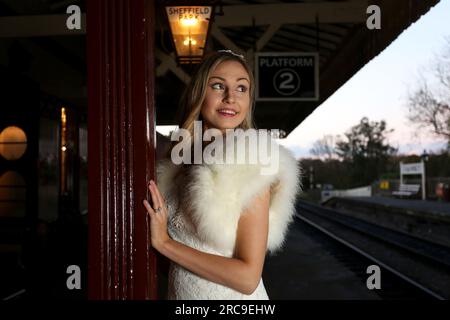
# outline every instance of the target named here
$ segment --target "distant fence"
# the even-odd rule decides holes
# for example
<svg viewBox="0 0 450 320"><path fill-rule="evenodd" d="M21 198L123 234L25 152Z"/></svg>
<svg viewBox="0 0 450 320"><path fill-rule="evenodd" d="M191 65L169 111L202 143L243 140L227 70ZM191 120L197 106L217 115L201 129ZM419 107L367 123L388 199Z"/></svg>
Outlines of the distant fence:
<svg viewBox="0 0 450 320"><path fill-rule="evenodd" d="M355 197L372 196L372 186L364 186L366 187L361 187L357 188L342 190L323 190L321 194L321 202L327 201L329 199L333 197Z"/></svg>
<svg viewBox="0 0 450 320"><path fill-rule="evenodd" d="M400 179L382 179L378 180L372 184L372 189L373 195L384 196L392 196L392 192L399 190L400 184ZM426 179L426 195L427 199L436 199L437 197L436 192L435 192L437 184L442 183L446 183L450 184L450 177L431 177ZM421 185L421 180L416 178L404 178L403 184L416 184Z"/></svg>

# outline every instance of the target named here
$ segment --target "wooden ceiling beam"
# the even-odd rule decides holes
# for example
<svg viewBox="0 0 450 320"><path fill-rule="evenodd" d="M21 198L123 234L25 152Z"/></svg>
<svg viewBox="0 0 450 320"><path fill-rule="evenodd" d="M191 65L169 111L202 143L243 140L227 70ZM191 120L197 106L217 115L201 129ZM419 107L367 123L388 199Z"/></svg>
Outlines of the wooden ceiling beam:
<svg viewBox="0 0 450 320"><path fill-rule="evenodd" d="M343 2L297 3L264 4L223 6L224 16L216 16L213 27L227 27L271 25L275 28L284 24L299 24L316 23L316 16L321 23L358 23L366 21L367 17L366 11L367 5L367 0L356 1L355 0ZM66 26L66 21L70 14L36 15L12 16L6 16L0 17L0 37L33 37L63 35L77 35L86 33L86 14L82 13L81 21L82 25L80 30L69 30ZM224 41L228 43L220 34L218 39L221 43ZM269 28L267 38L273 30ZM229 43L225 46L230 47ZM268 41L264 39L261 41Z"/></svg>
<svg viewBox="0 0 450 320"><path fill-rule="evenodd" d="M156 69L156 75L157 77L165 75L169 70L173 72L182 82L186 84L190 82L190 77L182 68L178 67L178 66L173 54L172 55L168 55L157 48L155 48L155 55L161 62L161 63Z"/></svg>
<svg viewBox="0 0 450 320"><path fill-rule="evenodd" d="M282 26L279 24L271 24L264 33L258 40L256 44L256 51L260 51L272 38L279 29Z"/></svg>
<svg viewBox="0 0 450 320"><path fill-rule="evenodd" d="M252 26L254 21L254 25L258 26L263 25L271 25L316 23L316 16L321 23L358 23L365 22L367 18L367 14L368 0L354 1L336 2L298 3L283 3L271 4L245 5L223 6L224 16L215 16L215 23L220 27Z"/></svg>
<svg viewBox="0 0 450 320"><path fill-rule="evenodd" d="M217 25L213 24L211 28L211 32L212 36L218 40L225 48L230 49L236 52L243 53L245 51L240 48L229 38L219 29Z"/></svg>
<svg viewBox="0 0 450 320"><path fill-rule="evenodd" d="M86 33L86 13L81 13L81 30L76 29L72 30L68 29L66 25L66 21L70 14L43 15L21 16L8 16L0 17L0 38L40 37L63 35L78 35Z"/></svg>

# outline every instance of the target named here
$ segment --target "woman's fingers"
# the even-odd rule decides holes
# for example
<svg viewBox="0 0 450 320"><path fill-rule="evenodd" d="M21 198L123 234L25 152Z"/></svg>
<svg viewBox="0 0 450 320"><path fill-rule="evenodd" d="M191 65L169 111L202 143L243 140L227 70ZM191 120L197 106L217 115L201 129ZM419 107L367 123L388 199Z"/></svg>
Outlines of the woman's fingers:
<svg viewBox="0 0 450 320"><path fill-rule="evenodd" d="M165 205L165 201L158 188L156 184L154 183L153 182L153 187L158 198L159 203L161 207L164 207Z"/></svg>
<svg viewBox="0 0 450 320"><path fill-rule="evenodd" d="M151 215L155 212L154 211L150 205L147 200L143 200L143 203L145 207L146 208L149 215Z"/></svg>
<svg viewBox="0 0 450 320"><path fill-rule="evenodd" d="M150 230L152 245L155 249L159 250L160 246L169 239L167 227L167 211L164 205L164 200L156 185L152 182L148 186L150 190L152 201L152 206L147 200L143 200L143 203L150 217ZM160 211L157 209L161 207Z"/></svg>
<svg viewBox="0 0 450 320"><path fill-rule="evenodd" d="M149 187L150 191L153 205L154 210L155 210L160 207L161 207L161 203L160 202L157 194L155 189L155 185L152 185L150 182Z"/></svg>

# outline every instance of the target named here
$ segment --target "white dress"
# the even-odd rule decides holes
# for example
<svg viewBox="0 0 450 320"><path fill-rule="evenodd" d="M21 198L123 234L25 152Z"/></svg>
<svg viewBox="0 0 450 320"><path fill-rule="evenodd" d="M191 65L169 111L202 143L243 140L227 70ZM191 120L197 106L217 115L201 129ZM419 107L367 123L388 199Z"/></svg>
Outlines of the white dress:
<svg viewBox="0 0 450 320"><path fill-rule="evenodd" d="M229 257L233 256L238 221L241 213L257 194L278 180L280 182L279 187L271 196L269 216L268 251L273 252L282 247L287 228L293 217L295 197L300 188L299 183L300 170L297 162L287 149L280 146L279 169L276 174L260 176L259 165L236 164L232 165L194 165L187 167L175 165L169 160L160 161L157 166L158 185L169 208L168 233L172 239L203 252ZM262 278L255 292L247 296L235 290L205 279L171 261L168 278L168 299L187 300L269 300Z"/></svg>
<svg viewBox="0 0 450 320"><path fill-rule="evenodd" d="M262 279L257 289L250 295L246 295L225 286L210 281L198 276L175 263L171 262L170 265L168 279L168 300L194 300L198 299L207 300L215 299L224 300L239 300L244 299L265 300L269 299L264 286ZM170 203L170 210L172 210L168 224L168 230L171 238L193 248L204 252L228 257L232 257L232 252L225 250L219 250L214 248L204 241L201 240L196 233L191 219L182 210L173 210L174 206Z"/></svg>

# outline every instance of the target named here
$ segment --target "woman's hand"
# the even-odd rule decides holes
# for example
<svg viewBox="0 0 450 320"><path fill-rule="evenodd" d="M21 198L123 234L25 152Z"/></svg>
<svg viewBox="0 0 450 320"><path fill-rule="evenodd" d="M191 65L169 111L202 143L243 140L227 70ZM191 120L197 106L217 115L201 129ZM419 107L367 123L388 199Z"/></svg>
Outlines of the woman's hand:
<svg viewBox="0 0 450 320"><path fill-rule="evenodd" d="M143 203L151 220L150 233L151 231L151 243L154 248L159 251L163 244L170 239L167 230L167 222L168 216L167 207L163 198L155 183L151 180L148 187L150 191L153 205L153 209L150 205L147 200L143 200Z"/></svg>

